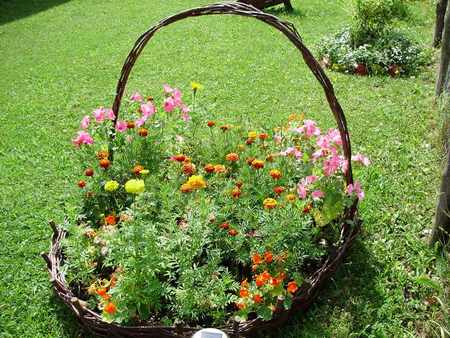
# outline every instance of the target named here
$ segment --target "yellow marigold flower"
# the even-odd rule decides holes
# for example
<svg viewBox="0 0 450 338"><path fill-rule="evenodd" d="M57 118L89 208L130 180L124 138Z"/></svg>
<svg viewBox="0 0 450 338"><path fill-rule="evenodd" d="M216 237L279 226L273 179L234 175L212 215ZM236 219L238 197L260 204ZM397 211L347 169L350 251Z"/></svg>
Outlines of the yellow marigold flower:
<svg viewBox="0 0 450 338"><path fill-rule="evenodd" d="M286 200L290 202L294 202L296 199L296 195L291 193L291 194L286 195Z"/></svg>
<svg viewBox="0 0 450 338"><path fill-rule="evenodd" d="M256 159L251 162L252 167L256 169L262 169L264 166L264 162L265 161Z"/></svg>
<svg viewBox="0 0 450 338"><path fill-rule="evenodd" d="M125 183L125 188L126 192L133 194L139 194L145 191L145 183L143 180L137 179L131 179Z"/></svg>
<svg viewBox="0 0 450 338"><path fill-rule="evenodd" d="M272 209L276 207L277 205L277 201L275 199L271 198L266 198L263 202L264 208L268 209Z"/></svg>
<svg viewBox="0 0 450 338"><path fill-rule="evenodd" d="M191 87L194 92L197 92L195 91L200 90L204 88L203 85L200 84L200 83L193 81L191 83Z"/></svg>
<svg viewBox="0 0 450 338"><path fill-rule="evenodd" d="M140 173L141 175L145 175L149 174L149 170L147 169L143 169L145 170L141 170Z"/></svg>
<svg viewBox="0 0 450 338"><path fill-rule="evenodd" d="M118 182L114 180L111 180L106 182L104 187L105 191L109 192L113 192L117 190L119 188L119 184Z"/></svg>
<svg viewBox="0 0 450 338"><path fill-rule="evenodd" d="M181 189L180 187L181 192L185 193L190 192L192 191L192 187L187 183L184 183L181 187Z"/></svg>
<svg viewBox="0 0 450 338"><path fill-rule="evenodd" d="M256 139L258 135L259 134L255 131L252 131L248 132L248 138L252 139Z"/></svg>
<svg viewBox="0 0 450 338"><path fill-rule="evenodd" d="M198 175L194 175L190 177L186 183L189 186L193 189L201 189L206 187L206 182L202 176Z"/></svg>

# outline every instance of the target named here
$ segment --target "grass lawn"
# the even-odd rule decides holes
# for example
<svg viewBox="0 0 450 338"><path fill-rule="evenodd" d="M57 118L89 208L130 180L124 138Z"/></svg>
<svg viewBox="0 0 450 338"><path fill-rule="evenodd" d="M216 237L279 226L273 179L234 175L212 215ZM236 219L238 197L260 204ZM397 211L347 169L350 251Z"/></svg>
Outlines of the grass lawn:
<svg viewBox="0 0 450 338"><path fill-rule="evenodd" d="M77 191L78 168L70 142L82 116L98 106L111 104L121 66L135 39L157 20L182 9L211 2L207 0L90 1L24 0L15 1L0 0L0 263L0 337L75 337L83 335L69 312L53 295L40 252L48 249L51 232L47 224L48 219L62 220L64 202ZM449 271L446 259L434 253L427 245L427 231L431 228L437 193L441 155L439 144L439 114L433 104L435 69L431 67L413 78L357 77L334 73L329 74L348 119L354 150L368 154L374 165L358 177L366 188L367 197L360 207L365 229L345 263L323 291L317 302L306 315L300 316L274 337L438 337L449 327ZM228 16L190 19L169 27L156 36L144 52L132 75L128 90L139 89L147 93L159 94L161 85L166 82L187 90L190 80L197 80L206 86L202 94L217 116L233 119L233 114L245 114L249 119L273 125L294 111L303 111L327 126L333 126L333 121L322 91L294 48L278 32L254 20ZM296 12L271 11L295 23L305 42L313 51L320 38L348 23L351 18L350 0L293 0ZM434 11L431 0L411 2L412 16L404 25L418 41L430 45L432 36Z"/></svg>

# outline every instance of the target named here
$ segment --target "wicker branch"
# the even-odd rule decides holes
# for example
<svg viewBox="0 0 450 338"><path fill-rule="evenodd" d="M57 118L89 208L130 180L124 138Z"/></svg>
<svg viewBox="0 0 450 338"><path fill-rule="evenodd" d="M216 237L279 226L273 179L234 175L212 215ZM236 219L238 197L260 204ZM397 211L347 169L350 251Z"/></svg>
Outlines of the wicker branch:
<svg viewBox="0 0 450 338"><path fill-rule="evenodd" d="M303 43L299 34L293 25L274 16L263 12L247 4L231 3L215 4L200 8L191 9L169 17L161 21L139 37L127 58L123 66L117 86L115 99L112 108L115 114L114 126L117 122L121 103L129 76L136 61L143 49L157 31L168 25L187 18L208 15L230 14L251 17L266 23L283 33L294 45L299 51L311 71L322 86L330 108L336 121L342 139L345 158L348 162L348 170L345 177L347 184L353 183L351 160L351 145L345 117L342 109L335 95L332 84L317 61ZM65 231L56 226L54 222L50 222L53 232L53 236L49 254L42 254L47 266L53 287L57 295L74 313L85 329L98 336L164 338L187 338L200 329L177 325L173 327L159 326L139 326L127 327L103 321L100 315L87 307L86 303L76 297L67 285L61 267L63 259L61 244L66 235ZM344 258L360 229L360 223L357 216L357 200L353 205L345 211L341 223L341 237L337 248L324 262L320 268L307 279L297 292L290 310L285 310L279 305L273 319L266 321L256 319L240 323L232 321L220 329L224 331L231 337L245 337L252 336L260 330L268 330L278 327L288 320L295 313L307 310L314 300L321 287L335 271ZM111 137L114 138L114 129Z"/></svg>

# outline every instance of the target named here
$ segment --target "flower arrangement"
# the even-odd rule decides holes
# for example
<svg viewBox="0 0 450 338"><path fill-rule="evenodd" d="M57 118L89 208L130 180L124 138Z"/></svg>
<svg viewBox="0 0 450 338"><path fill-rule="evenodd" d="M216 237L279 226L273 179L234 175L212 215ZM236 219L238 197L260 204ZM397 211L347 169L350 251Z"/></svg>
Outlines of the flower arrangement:
<svg viewBox="0 0 450 338"><path fill-rule="evenodd" d="M79 131L73 140L82 164L78 186L81 193L81 203L75 208L67 229L70 235L64 241L66 279L79 298L84 300L91 309L100 312L106 321L124 324L160 323L170 325L177 321L193 324L220 325L230 318L245 320L259 317L267 321L281 308L289 309L307 273L321 262L339 236L339 228L334 226L348 206L365 197L359 181L347 186L343 177L349 166L342 153L342 139L337 129L321 130L315 121L305 118L304 114L291 114L284 125L271 130L213 120L195 104L203 85L192 82L192 106L186 103L180 90L164 84L162 98L145 97L137 92L131 96L123 119L117 119L112 110L101 107L82 119ZM366 166L371 162L363 154L357 154L352 159L357 165Z"/></svg>

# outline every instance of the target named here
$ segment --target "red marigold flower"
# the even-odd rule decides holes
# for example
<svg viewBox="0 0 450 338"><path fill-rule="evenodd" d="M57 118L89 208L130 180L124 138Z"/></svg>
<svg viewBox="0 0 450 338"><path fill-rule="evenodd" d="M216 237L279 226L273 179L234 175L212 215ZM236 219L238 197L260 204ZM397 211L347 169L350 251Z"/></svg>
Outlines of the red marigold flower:
<svg viewBox="0 0 450 338"><path fill-rule="evenodd" d="M235 153L230 153L226 155L226 160L231 162L235 162L239 160L239 155Z"/></svg>
<svg viewBox="0 0 450 338"><path fill-rule="evenodd" d="M271 275L270 274L266 269L261 275L265 282L269 281L271 279Z"/></svg>
<svg viewBox="0 0 450 338"><path fill-rule="evenodd" d="M266 133L261 133L260 135L259 133L259 138L260 140L264 140L268 139L269 135Z"/></svg>
<svg viewBox="0 0 450 338"><path fill-rule="evenodd" d="M214 165L210 164L208 164L204 166L204 170L208 173L213 173L215 169Z"/></svg>
<svg viewBox="0 0 450 338"><path fill-rule="evenodd" d="M99 163L100 167L104 168L102 169L107 169L110 165L111 164L109 160L106 158L104 158L100 160Z"/></svg>
<svg viewBox="0 0 450 338"><path fill-rule="evenodd" d="M306 205L303 210L303 213L307 214L308 213L312 210L312 206L310 203Z"/></svg>
<svg viewBox="0 0 450 338"><path fill-rule="evenodd" d="M272 278L271 281L270 280L272 286L278 286L282 281L281 279L277 278Z"/></svg>
<svg viewBox="0 0 450 338"><path fill-rule="evenodd" d="M254 294L252 298L255 303L261 303L263 301L263 297L261 295L257 294Z"/></svg>
<svg viewBox="0 0 450 338"><path fill-rule="evenodd" d="M238 234L238 231L234 229L230 229L228 232L229 235L234 237L235 236Z"/></svg>
<svg viewBox="0 0 450 338"><path fill-rule="evenodd" d="M225 230L228 230L230 226L229 223L225 222L221 224L220 223L219 227Z"/></svg>
<svg viewBox="0 0 450 338"><path fill-rule="evenodd" d="M248 157L246 160L247 163L250 167L252 164L252 162L256 159L253 157Z"/></svg>
<svg viewBox="0 0 450 338"><path fill-rule="evenodd" d="M266 281L262 276L261 274L259 275L257 275L255 281L257 287L261 287L265 285Z"/></svg>
<svg viewBox="0 0 450 338"><path fill-rule="evenodd" d="M135 127L135 122L133 121L127 121L127 129L134 129Z"/></svg>
<svg viewBox="0 0 450 338"><path fill-rule="evenodd" d="M109 215L105 217L105 224L111 225L115 225L116 223L116 216L114 215Z"/></svg>
<svg viewBox="0 0 450 338"><path fill-rule="evenodd" d="M252 255L252 261L254 265L258 265L262 263L263 261L263 260L260 254L258 253L256 253Z"/></svg>
<svg viewBox="0 0 450 338"><path fill-rule="evenodd" d="M241 191L240 189L236 187L236 188L233 189L231 193L232 197L236 199L240 197L241 195Z"/></svg>
<svg viewBox="0 0 450 338"><path fill-rule="evenodd" d="M235 186L240 189L243 185L243 182L241 181L236 181Z"/></svg>
<svg viewBox="0 0 450 338"><path fill-rule="evenodd" d="M135 165L137 166L134 166L133 170L132 170L134 174L138 175L140 174L143 169L144 171L144 167L140 165Z"/></svg>
<svg viewBox="0 0 450 338"><path fill-rule="evenodd" d="M147 137L148 135L148 130L145 128L140 128L138 131L138 135L142 137Z"/></svg>
<svg viewBox="0 0 450 338"><path fill-rule="evenodd" d="M103 310L109 314L113 314L116 313L117 309L115 305L113 304L115 303L109 302L104 306L104 309Z"/></svg>
<svg viewBox="0 0 450 338"><path fill-rule="evenodd" d="M258 169L262 169L264 166L264 162L265 161L256 159L254 160L253 160L251 164L253 168Z"/></svg>
<svg viewBox="0 0 450 338"><path fill-rule="evenodd" d="M101 289L97 289L96 292L99 296L106 300L110 299L112 297L107 293L107 289L105 288L99 288Z"/></svg>
<svg viewBox="0 0 450 338"><path fill-rule="evenodd" d="M281 195L285 190L285 188L281 186L277 186L273 188L273 190L277 195Z"/></svg>
<svg viewBox="0 0 450 338"><path fill-rule="evenodd" d="M86 176L91 177L94 175L94 171L93 168L87 168L84 173Z"/></svg>
<svg viewBox="0 0 450 338"><path fill-rule="evenodd" d="M298 290L298 286L296 282L294 281L292 281L288 283L287 290L289 292L292 294L293 294Z"/></svg>
<svg viewBox="0 0 450 338"><path fill-rule="evenodd" d="M235 304L238 309L241 310L245 309L246 308L246 304L242 302L236 302Z"/></svg>
<svg viewBox="0 0 450 338"><path fill-rule="evenodd" d="M184 163L182 169L184 174L188 176L192 175L196 172L196 168L194 164L190 163Z"/></svg>
<svg viewBox="0 0 450 338"><path fill-rule="evenodd" d="M173 156L173 159L178 162L183 162L188 158L185 155L181 154Z"/></svg>
<svg viewBox="0 0 450 338"><path fill-rule="evenodd" d="M270 264L270 262L271 264L273 260L273 256L272 252L268 251L264 253L264 258L265 262Z"/></svg>
<svg viewBox="0 0 450 338"><path fill-rule="evenodd" d="M210 128L215 126L217 124L213 121L208 121L207 124L208 128L209 126Z"/></svg>
<svg viewBox="0 0 450 338"><path fill-rule="evenodd" d="M253 144L254 140L255 139L249 138L246 140L246 145L250 145Z"/></svg>
<svg viewBox="0 0 450 338"><path fill-rule="evenodd" d="M270 170L269 174L273 179L277 180L281 178L282 176L282 175L280 171L276 169L271 169L273 170Z"/></svg>
<svg viewBox="0 0 450 338"><path fill-rule="evenodd" d="M80 180L78 183L78 185L80 188L84 188L86 186L86 182L84 180Z"/></svg>
<svg viewBox="0 0 450 338"><path fill-rule="evenodd" d="M245 288L241 288L240 290L240 294L239 292L241 298L245 298L249 296L249 291Z"/></svg>

